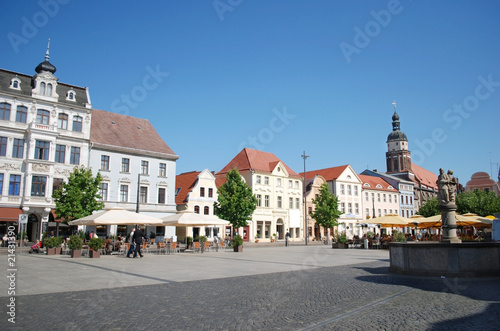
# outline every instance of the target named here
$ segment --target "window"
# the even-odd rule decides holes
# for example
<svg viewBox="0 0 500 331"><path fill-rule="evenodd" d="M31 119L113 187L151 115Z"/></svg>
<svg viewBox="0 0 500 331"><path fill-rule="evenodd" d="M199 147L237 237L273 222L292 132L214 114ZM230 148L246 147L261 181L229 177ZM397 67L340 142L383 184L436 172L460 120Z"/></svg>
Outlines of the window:
<svg viewBox="0 0 500 331"><path fill-rule="evenodd" d="M159 176L162 177L166 177L167 175L167 167L166 163L160 163L159 166Z"/></svg>
<svg viewBox="0 0 500 331"><path fill-rule="evenodd" d="M7 146L7 141L8 141L7 137L0 137L0 156L6 156Z"/></svg>
<svg viewBox="0 0 500 331"><path fill-rule="evenodd" d="M384 215L387 215L387 209L384 209Z"/></svg>
<svg viewBox="0 0 500 331"><path fill-rule="evenodd" d="M23 106L17 106L16 117L16 122L25 123L27 122L27 107Z"/></svg>
<svg viewBox="0 0 500 331"><path fill-rule="evenodd" d="M269 177L265 176L264 179L264 185L269 185Z"/></svg>
<svg viewBox="0 0 500 331"><path fill-rule="evenodd" d="M103 202L108 200L108 183L101 182L100 189L100 194Z"/></svg>
<svg viewBox="0 0 500 331"><path fill-rule="evenodd" d="M122 158L121 168L121 172L128 173L129 173L130 161L130 159L126 158Z"/></svg>
<svg viewBox="0 0 500 331"><path fill-rule="evenodd" d="M68 115L63 113L60 113L58 117L57 127L60 129L62 129L67 130L68 124Z"/></svg>
<svg viewBox="0 0 500 331"><path fill-rule="evenodd" d="M55 162L58 163L65 163L65 152L66 146L57 144L56 146L55 157Z"/></svg>
<svg viewBox="0 0 500 331"><path fill-rule="evenodd" d="M67 96L66 99L70 101L75 101L75 92L72 90L71 90L67 92Z"/></svg>
<svg viewBox="0 0 500 331"><path fill-rule="evenodd" d="M210 207L206 206L204 208L204 215L209 215L209 208Z"/></svg>
<svg viewBox="0 0 500 331"><path fill-rule="evenodd" d="M351 214L352 214L352 203L348 203L348 213Z"/></svg>
<svg viewBox="0 0 500 331"><path fill-rule="evenodd" d="M200 197L204 197L205 195L205 188L204 187L200 187Z"/></svg>
<svg viewBox="0 0 500 331"><path fill-rule="evenodd" d="M53 183L53 192L54 192L61 188L63 183L63 179L61 178L54 178Z"/></svg>
<svg viewBox="0 0 500 331"><path fill-rule="evenodd" d="M380 193L377 193L377 201L380 202L381 201L380 197Z"/></svg>
<svg viewBox="0 0 500 331"><path fill-rule="evenodd" d="M35 149L35 159L44 160L48 160L49 150L50 146L50 142L36 140Z"/></svg>
<svg viewBox="0 0 500 331"><path fill-rule="evenodd" d="M369 201L369 196L368 192L365 192L365 200L368 201Z"/></svg>
<svg viewBox="0 0 500 331"><path fill-rule="evenodd" d="M17 78L13 78L11 81L10 88L14 89L18 89L19 91L20 87L20 80Z"/></svg>
<svg viewBox="0 0 500 331"><path fill-rule="evenodd" d="M299 181L295 181L295 188L298 189L299 187Z"/></svg>
<svg viewBox="0 0 500 331"><path fill-rule="evenodd" d="M73 164L78 165L80 160L80 148L78 147L71 147L70 162L70 164Z"/></svg>
<svg viewBox="0 0 500 331"><path fill-rule="evenodd" d="M256 196L257 202L257 207L261 207L262 203L262 196L261 194L257 194Z"/></svg>
<svg viewBox="0 0 500 331"><path fill-rule="evenodd" d="M383 202L386 202L386 194L383 194Z"/></svg>
<svg viewBox="0 0 500 331"><path fill-rule="evenodd" d="M293 181L291 180L289 180L289 185L288 186L289 188L293 188Z"/></svg>
<svg viewBox="0 0 500 331"><path fill-rule="evenodd" d="M410 204L413 204L413 197L410 196Z"/></svg>
<svg viewBox="0 0 500 331"><path fill-rule="evenodd" d="M357 196L358 196L358 186L354 186L354 195Z"/></svg>
<svg viewBox="0 0 500 331"><path fill-rule="evenodd" d="M107 155L101 155L101 161L100 170L109 170L109 165L110 157Z"/></svg>
<svg viewBox="0 0 500 331"><path fill-rule="evenodd" d="M351 186L352 185L347 185L347 189L348 195L352 195Z"/></svg>
<svg viewBox="0 0 500 331"><path fill-rule="evenodd" d="M4 178L4 174L0 173L0 195L2 195L3 191L3 184Z"/></svg>
<svg viewBox="0 0 500 331"><path fill-rule="evenodd" d="M10 115L11 105L8 103L2 102L4 103L0 103L0 119L2 120L6 120L6 121L10 120Z"/></svg>
<svg viewBox="0 0 500 331"><path fill-rule="evenodd" d="M120 185L120 202L128 202L128 185L122 185L124 184Z"/></svg>
<svg viewBox="0 0 500 331"><path fill-rule="evenodd" d="M265 195L265 198L264 203L265 203L264 205L265 207L269 207L269 195Z"/></svg>
<svg viewBox="0 0 500 331"><path fill-rule="evenodd" d="M298 198L294 199L296 200L296 209L300 209L300 199Z"/></svg>
<svg viewBox="0 0 500 331"><path fill-rule="evenodd" d="M293 198L290 197L289 200L289 209L293 209Z"/></svg>
<svg viewBox="0 0 500 331"><path fill-rule="evenodd" d="M213 197L213 188L209 188L208 191L208 197L211 198Z"/></svg>
<svg viewBox="0 0 500 331"><path fill-rule="evenodd" d="M277 198L277 208L282 208L282 198L283 197L279 196Z"/></svg>
<svg viewBox="0 0 500 331"><path fill-rule="evenodd" d="M369 208L366 208L365 211L365 215L367 216L371 215L369 213Z"/></svg>
<svg viewBox="0 0 500 331"><path fill-rule="evenodd" d="M142 160L141 163L141 174L148 175L149 173L149 162L147 161Z"/></svg>
<svg viewBox="0 0 500 331"><path fill-rule="evenodd" d="M140 189L140 193L139 202L142 203L147 203L148 201L148 188L146 187L141 186Z"/></svg>
<svg viewBox="0 0 500 331"><path fill-rule="evenodd" d="M43 81L40 85L40 93L41 95L45 95L46 87L46 85Z"/></svg>
<svg viewBox="0 0 500 331"><path fill-rule="evenodd" d="M355 203L355 214L358 215L359 215L359 203Z"/></svg>
<svg viewBox="0 0 500 331"><path fill-rule="evenodd" d="M46 183L47 177L45 176L32 176L32 181L31 196L37 196L44 197L46 192Z"/></svg>
<svg viewBox="0 0 500 331"><path fill-rule="evenodd" d="M341 212L344 213L345 213L345 204L343 201L341 204Z"/></svg>
<svg viewBox="0 0 500 331"><path fill-rule="evenodd" d="M14 138L14 141L12 155L13 158L23 158L24 152L24 139L18 139Z"/></svg>
<svg viewBox="0 0 500 331"><path fill-rule="evenodd" d="M341 195L344 195L345 193L344 184L341 184L340 187Z"/></svg>
<svg viewBox="0 0 500 331"><path fill-rule="evenodd" d="M194 213L195 213L199 214L200 212L200 208L197 204L195 207L194 205Z"/></svg>
<svg viewBox="0 0 500 331"><path fill-rule="evenodd" d="M158 203L163 204L165 204L166 200L166 189L164 188L159 188L158 191Z"/></svg>
<svg viewBox="0 0 500 331"><path fill-rule="evenodd" d="M277 179L276 183L277 187L281 187L281 178L277 178Z"/></svg>
<svg viewBox="0 0 500 331"><path fill-rule="evenodd" d="M378 209L378 217L379 217L383 216L381 214L381 209Z"/></svg>
<svg viewBox="0 0 500 331"><path fill-rule="evenodd" d="M36 123L39 124L43 124L48 125L49 123L49 116L50 114L48 110L40 109L38 111L37 109Z"/></svg>
<svg viewBox="0 0 500 331"><path fill-rule="evenodd" d="M390 193L388 196L389 199L389 203L392 203L392 196Z"/></svg>
<svg viewBox="0 0 500 331"><path fill-rule="evenodd" d="M82 132L82 124L83 120L81 116L73 116L73 121L72 130L76 132Z"/></svg>
<svg viewBox="0 0 500 331"><path fill-rule="evenodd" d="M48 83L50 84L47 84L47 88L46 93L47 96L52 96L52 91L53 87L52 84Z"/></svg>
<svg viewBox="0 0 500 331"><path fill-rule="evenodd" d="M262 176L258 175L256 177L256 182L257 184L261 184L261 177Z"/></svg>
<svg viewBox="0 0 500 331"><path fill-rule="evenodd" d="M9 195L18 196L19 196L20 192L21 176L22 175L10 175L9 188Z"/></svg>

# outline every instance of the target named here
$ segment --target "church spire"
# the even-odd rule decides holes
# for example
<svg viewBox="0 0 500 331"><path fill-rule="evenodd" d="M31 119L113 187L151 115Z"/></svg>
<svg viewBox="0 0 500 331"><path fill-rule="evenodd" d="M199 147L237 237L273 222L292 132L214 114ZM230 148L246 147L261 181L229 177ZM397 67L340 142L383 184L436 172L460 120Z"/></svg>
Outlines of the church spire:
<svg viewBox="0 0 500 331"><path fill-rule="evenodd" d="M50 39L49 37L48 42L45 58L45 62L46 61L48 62L50 58L49 53L50 43Z"/></svg>
<svg viewBox="0 0 500 331"><path fill-rule="evenodd" d="M50 38L49 38L46 52L45 57L45 61L39 64L35 69L36 72L38 73L45 72L49 72L53 74L56 72L56 67L52 65L49 61L50 55L49 57Z"/></svg>

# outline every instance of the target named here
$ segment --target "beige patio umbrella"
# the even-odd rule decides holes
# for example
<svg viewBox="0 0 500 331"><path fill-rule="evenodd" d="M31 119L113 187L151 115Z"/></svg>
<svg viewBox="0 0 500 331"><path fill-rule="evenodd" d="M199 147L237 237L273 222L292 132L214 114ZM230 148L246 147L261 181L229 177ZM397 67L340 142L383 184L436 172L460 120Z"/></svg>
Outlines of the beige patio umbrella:
<svg viewBox="0 0 500 331"><path fill-rule="evenodd" d="M122 208L115 207L105 210L100 211L94 214L78 219L69 222L70 225L163 225L161 219L143 214L128 211Z"/></svg>
<svg viewBox="0 0 500 331"><path fill-rule="evenodd" d="M380 224L381 227L400 227L404 226L408 227L412 227L414 222L409 218L403 217L396 214L387 214L387 215L375 218L361 222L364 224Z"/></svg>
<svg viewBox="0 0 500 331"><path fill-rule="evenodd" d="M231 223L229 221L223 220L215 216L209 215L202 215L189 211L182 211L172 215L166 216L162 218L162 224L166 226L193 227L203 226L220 225L228 225Z"/></svg>
<svg viewBox="0 0 500 331"><path fill-rule="evenodd" d="M455 217L457 226L470 226L481 227L491 225L491 220L477 216L476 214L463 214L465 215L456 214ZM442 227L441 215L440 214L425 218L418 222L418 227L426 228L431 227Z"/></svg>

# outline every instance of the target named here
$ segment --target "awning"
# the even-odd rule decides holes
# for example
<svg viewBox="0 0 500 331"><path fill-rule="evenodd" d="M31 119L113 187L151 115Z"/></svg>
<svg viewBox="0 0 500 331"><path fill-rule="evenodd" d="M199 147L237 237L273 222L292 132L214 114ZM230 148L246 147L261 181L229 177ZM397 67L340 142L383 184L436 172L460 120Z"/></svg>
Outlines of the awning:
<svg viewBox="0 0 500 331"><path fill-rule="evenodd" d="M0 208L0 222L17 222L18 220L18 216L24 212L19 208L1 207Z"/></svg>

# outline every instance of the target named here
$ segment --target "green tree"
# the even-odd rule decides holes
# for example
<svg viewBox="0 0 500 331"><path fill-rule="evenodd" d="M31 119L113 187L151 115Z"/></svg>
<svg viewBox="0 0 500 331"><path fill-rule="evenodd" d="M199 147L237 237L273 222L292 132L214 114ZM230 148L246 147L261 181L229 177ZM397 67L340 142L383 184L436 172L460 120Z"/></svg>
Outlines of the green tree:
<svg viewBox="0 0 500 331"><path fill-rule="evenodd" d="M493 192L487 192L480 190L474 190L476 191L471 191L459 193L457 197L457 213L463 214L470 213L474 213L484 217L485 216L492 215L500 212L500 198Z"/></svg>
<svg viewBox="0 0 500 331"><path fill-rule="evenodd" d="M91 169L87 169L83 167L76 167L69 176L67 183L63 183L59 189L53 192L52 196L56 204L55 214L67 223L75 219L81 218L92 214L93 211L104 209L104 203L100 201L101 197L99 194L100 184L102 180L100 173L93 177Z"/></svg>
<svg viewBox="0 0 500 331"><path fill-rule="evenodd" d="M327 243L331 242L330 241L330 231L329 229L339 225L338 219L342 213L338 210L338 198L334 194L329 191L329 187L327 183L323 183L320 188L317 198L313 199L312 201L315 205L315 211L309 215L315 220L317 224L326 228L327 228Z"/></svg>
<svg viewBox="0 0 500 331"><path fill-rule="evenodd" d="M247 225L247 220L250 220L257 205L257 199L253 194L251 189L242 179L238 170L235 168L227 172L225 183L218 188L218 201L214 202L214 208L217 216L230 222L236 230L237 229Z"/></svg>
<svg viewBox="0 0 500 331"><path fill-rule="evenodd" d="M418 213L418 214L423 216L425 217L429 217L440 214L441 212L439 208L439 204L438 199L435 197L428 200L419 208Z"/></svg>

